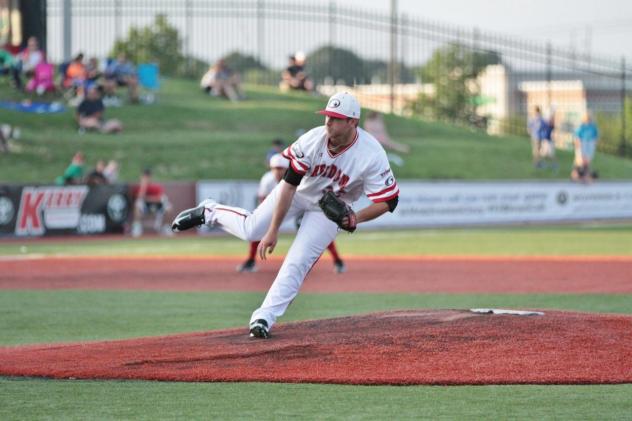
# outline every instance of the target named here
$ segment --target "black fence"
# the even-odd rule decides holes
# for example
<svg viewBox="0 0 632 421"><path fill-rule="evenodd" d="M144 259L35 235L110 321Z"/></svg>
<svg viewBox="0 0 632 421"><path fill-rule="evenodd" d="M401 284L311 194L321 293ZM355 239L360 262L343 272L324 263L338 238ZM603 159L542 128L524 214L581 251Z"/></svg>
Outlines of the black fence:
<svg viewBox="0 0 632 421"><path fill-rule="evenodd" d="M290 2L263 0L222 1L213 0L48 0L48 56L55 61L61 61L80 51L103 59L127 48L135 59L160 62L162 75L201 78L209 65L222 58L249 83L278 85L290 55L305 55L307 72L321 94L326 95L345 87L353 90L364 106L380 111L440 120L477 127L493 134L508 133L525 135L527 115L538 105L546 115L553 115L556 123L555 140L559 147L571 147L574 130L587 110L592 112L601 130L600 149L609 153L632 155L628 142L632 137L632 104L625 83L632 77L632 68L622 59L604 57L557 47L554 39L549 43L533 42L475 29L445 25L398 13L381 13L343 7L334 2L316 3L303 0ZM139 41L154 37L152 49Z"/></svg>

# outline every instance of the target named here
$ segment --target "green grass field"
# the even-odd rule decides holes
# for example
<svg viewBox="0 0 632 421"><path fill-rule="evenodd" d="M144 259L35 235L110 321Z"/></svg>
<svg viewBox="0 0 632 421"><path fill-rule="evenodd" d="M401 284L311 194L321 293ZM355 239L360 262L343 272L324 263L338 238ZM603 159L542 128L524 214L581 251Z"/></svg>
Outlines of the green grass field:
<svg viewBox="0 0 632 421"><path fill-rule="evenodd" d="M336 240L338 246L345 255L379 256L456 255L519 256L550 256L584 255L589 256L632 255L632 225L602 223L598 224L578 224L566 226L462 229L437 229L359 232L352 234L341 233ZM32 254L55 255L95 255L99 256L122 255L184 255L243 256L246 249L244 242L226 235L214 236L194 236L186 235L168 238L150 237L135 239L123 237L117 241L96 239L69 238L62 241L43 241L22 239L0 242L0 255L25 255ZM282 255L286 252L293 237L289 235L281 235L276 253Z"/></svg>
<svg viewBox="0 0 632 421"><path fill-rule="evenodd" d="M158 103L151 105L128 105L107 110L108 116L122 120L126 128L121 135L78 134L70 110L62 114L41 115L2 110L1 121L22 127L22 137L11 154L0 154L0 182L25 183L50 183L64 171L75 151L81 150L86 154L87 168L91 168L98 159L118 159L121 164L121 180L126 181L136 180L142 168L152 166L157 180L240 179L258 179L265 169L264 156L273 138L280 137L289 142L295 140L297 130L306 130L322 124L324 119L313 112L325 105L326 99L298 94L279 94L275 88L248 86L246 102L233 103L203 95L199 90L196 81L182 80L165 80L158 97ZM567 179L571 168L572 155L570 151L559 151L560 170L556 175L548 170L537 170L532 167L529 140L517 137L491 137L481 133L441 124L386 115L387 125L393 138L412 147L403 167L395 167L394 172L400 178L447 179ZM603 179L632 179L632 161L598 153L595 164ZM0 91L10 93L6 80L0 78Z"/></svg>
<svg viewBox="0 0 632 421"><path fill-rule="evenodd" d="M382 419L386 418L405 419L628 419L632 410L632 385L585 386L372 387L299 384L218 383L214 384L127 381L64 381L37 379L0 378L0 419ZM171 334L242 326L262 298L264 293L218 292L95 291L63 290L52 291L4 290L0 295L0 346L13 346L21 344L103 340ZM569 226L478 229L401 231L390 233L371 232L340 236L340 248L344 254L366 255L375 254L444 255L632 255L632 227L625 225L577 225ZM632 296L624 294L326 294L306 293L299 296L282 321L324 318L394 309L427 308L517 307L632 314ZM0 243L0 254L124 255L175 254L242 256L246 245L225 237L177 237L130 240L11 241ZM288 243L287 236L278 251L282 253Z"/></svg>

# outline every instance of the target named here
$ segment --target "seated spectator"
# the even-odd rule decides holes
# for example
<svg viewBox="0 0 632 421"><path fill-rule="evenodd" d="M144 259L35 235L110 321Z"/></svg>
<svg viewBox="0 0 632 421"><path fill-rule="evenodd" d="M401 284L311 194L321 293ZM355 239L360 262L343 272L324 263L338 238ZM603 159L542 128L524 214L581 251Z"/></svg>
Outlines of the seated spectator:
<svg viewBox="0 0 632 421"><path fill-rule="evenodd" d="M370 111L367 116L364 123L364 129L376 138L382 145L386 149L388 149L402 153L407 153L410 151L410 147L404 144L398 143L392 140L387 132L383 117L380 113L374 111Z"/></svg>
<svg viewBox="0 0 632 421"><path fill-rule="evenodd" d="M40 96L46 92L51 92L55 91L54 76L54 66L46 61L41 61L35 68L34 75L28 82L26 86L26 91L30 93L35 92Z"/></svg>
<svg viewBox="0 0 632 421"><path fill-rule="evenodd" d="M4 48L0 48L0 75L4 75L11 76L16 86L20 83L19 74L17 70L17 60L9 51Z"/></svg>
<svg viewBox="0 0 632 421"><path fill-rule="evenodd" d="M63 76L62 86L66 89L74 89L77 96L83 96L83 88L87 78L87 71L83 61L84 55L80 52L68 65Z"/></svg>
<svg viewBox="0 0 632 421"><path fill-rule="evenodd" d="M101 71L98 59L95 57L91 57L89 60L87 65L85 69L86 71L86 78L88 83L92 83L97 84L103 75L103 72Z"/></svg>
<svg viewBox="0 0 632 421"><path fill-rule="evenodd" d="M107 180L108 184L113 184L117 182L118 180L118 176L119 166L117 161L115 160L110 160L106 166L105 167L103 173Z"/></svg>
<svg viewBox="0 0 632 421"><path fill-rule="evenodd" d="M0 48L0 74L7 75L11 73L14 67L15 61L16 61L12 54L8 51L3 48Z"/></svg>
<svg viewBox="0 0 632 421"><path fill-rule="evenodd" d="M106 166L104 160L98 160L96 164L94 169L86 176L85 184L92 187L92 186L103 185L108 184L108 181L104 174L105 168Z"/></svg>
<svg viewBox="0 0 632 421"><path fill-rule="evenodd" d="M206 74L202 78L200 85L205 92L213 96L222 97L226 98L232 101L237 101L245 98L241 86L240 76L226 65L224 60L220 58L214 65L210 67Z"/></svg>
<svg viewBox="0 0 632 421"><path fill-rule="evenodd" d="M34 76L36 67L40 62L44 61L44 54L39 48L39 44L36 37L30 37L27 42L27 47L19 53L17 58L15 78L17 88L21 90L24 87L20 76L23 75L30 78Z"/></svg>
<svg viewBox="0 0 632 421"><path fill-rule="evenodd" d="M20 137L20 129L17 127L13 127L8 124L0 124L0 151L4 153L10 153L9 145L10 147L9 142L13 140L18 140Z"/></svg>
<svg viewBox="0 0 632 421"><path fill-rule="evenodd" d="M55 181L57 185L75 185L83 183L84 163L84 156L82 152L76 152L74 155L70 164L66 169L62 176L57 177Z"/></svg>
<svg viewBox="0 0 632 421"><path fill-rule="evenodd" d="M273 156L277 154L282 153L283 151L287 146L284 140L280 138L276 138L272 140L271 147L267 152L266 155L266 159L265 163L267 168L269 162L272 157Z"/></svg>
<svg viewBox="0 0 632 421"><path fill-rule="evenodd" d="M106 96L116 96L116 87L127 87L129 96L130 102L134 103L138 103L139 99L139 86L136 71L134 65L129 61L124 53L118 55L117 60L110 62L104 71L105 81L104 85Z"/></svg>
<svg viewBox="0 0 632 421"><path fill-rule="evenodd" d="M163 222L165 215L171 211L171 205L165 193L162 185L152 181L152 174L150 169L145 169L142 174L138 185L132 188L132 192L134 203L134 207L133 220L131 234L134 238L143 235L143 217L152 215L154 216L153 227L154 231L168 235L172 234L169 224L163 226Z"/></svg>
<svg viewBox="0 0 632 421"><path fill-rule="evenodd" d="M97 87L93 85L87 91L86 96L77 108L76 115L76 119L80 133L91 130L93 130L108 134L111 133L117 133L123 130L122 123L116 119L104 120L104 114L105 108L100 96L100 93Z"/></svg>
<svg viewBox="0 0 632 421"><path fill-rule="evenodd" d="M288 65L282 73L282 81L280 87L283 92L291 89L295 90L314 91L314 85L312 81L308 76L305 70L305 56L301 51L295 54L297 55L290 56Z"/></svg>

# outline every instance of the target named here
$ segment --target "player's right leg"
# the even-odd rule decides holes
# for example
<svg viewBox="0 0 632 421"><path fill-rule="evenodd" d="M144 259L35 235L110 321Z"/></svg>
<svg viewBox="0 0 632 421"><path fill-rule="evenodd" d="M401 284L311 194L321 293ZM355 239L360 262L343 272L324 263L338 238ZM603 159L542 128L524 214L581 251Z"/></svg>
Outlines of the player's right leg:
<svg viewBox="0 0 632 421"><path fill-rule="evenodd" d="M211 226L217 226L227 232L243 240L250 241L260 241L267 230L271 222L274 208L278 194L277 186L253 212L241 208L228 206L218 203L210 199L204 201L197 207L183 211L177 216L172 225L173 231L180 231L204 224ZM294 218L300 210L297 204L293 202L285 218Z"/></svg>

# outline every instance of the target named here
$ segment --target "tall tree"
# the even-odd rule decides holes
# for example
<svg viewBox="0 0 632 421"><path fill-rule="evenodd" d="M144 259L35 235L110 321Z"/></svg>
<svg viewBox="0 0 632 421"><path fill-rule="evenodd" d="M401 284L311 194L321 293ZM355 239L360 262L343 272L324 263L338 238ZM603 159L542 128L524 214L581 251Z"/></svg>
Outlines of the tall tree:
<svg viewBox="0 0 632 421"><path fill-rule="evenodd" d="M453 43L435 50L431 58L420 69L419 73L422 83L431 83L434 89L432 94L421 95L415 109L426 115L437 118L461 121L469 121L475 116L476 100L478 93L478 87L476 79L480 72L488 65L501 63L501 59L499 53L492 51L474 51L459 43Z"/></svg>
<svg viewBox="0 0 632 421"><path fill-rule="evenodd" d="M176 28L170 25L165 15L159 14L152 25L143 28L131 27L126 39L116 41L112 50L111 55L114 57L120 53L124 53L135 63L142 63L153 62L158 63L161 73L165 75L172 76L182 74L186 65L184 57L181 50L182 46L182 41Z"/></svg>

